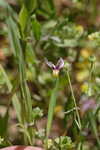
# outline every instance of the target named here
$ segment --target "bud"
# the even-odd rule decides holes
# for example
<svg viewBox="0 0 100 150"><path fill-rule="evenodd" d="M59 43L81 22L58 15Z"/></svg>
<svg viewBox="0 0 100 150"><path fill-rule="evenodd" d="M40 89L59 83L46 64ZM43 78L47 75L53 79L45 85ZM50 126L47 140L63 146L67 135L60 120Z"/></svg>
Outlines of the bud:
<svg viewBox="0 0 100 150"><path fill-rule="evenodd" d="M96 57L94 56L90 56L89 59L90 62L92 63L96 61Z"/></svg>

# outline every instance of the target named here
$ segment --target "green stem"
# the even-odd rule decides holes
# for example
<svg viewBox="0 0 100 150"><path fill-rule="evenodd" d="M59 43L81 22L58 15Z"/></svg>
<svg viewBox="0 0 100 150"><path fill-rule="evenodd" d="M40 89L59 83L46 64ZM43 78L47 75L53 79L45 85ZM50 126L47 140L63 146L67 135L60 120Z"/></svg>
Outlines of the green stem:
<svg viewBox="0 0 100 150"><path fill-rule="evenodd" d="M96 64L92 63L91 64L89 72L89 76L88 89L88 96L91 96L92 91L91 93L92 87L92 76L94 68L94 65Z"/></svg>
<svg viewBox="0 0 100 150"><path fill-rule="evenodd" d="M73 100L75 107L77 117L78 121L79 122L76 122L80 130L81 130L81 121L80 116L78 111L78 107L77 106L76 101L73 90L70 78L69 71L67 71L67 76L70 88Z"/></svg>
<svg viewBox="0 0 100 150"><path fill-rule="evenodd" d="M15 93L12 97L12 102L16 112L16 114L20 123L22 123L21 112L21 106L18 98L16 94ZM8 88L8 91L11 92L13 88L13 87L9 79L5 70L1 64L0 65L0 69L5 79L5 82ZM10 106L10 101L9 104ZM16 108L16 106L17 106L17 107Z"/></svg>
<svg viewBox="0 0 100 150"><path fill-rule="evenodd" d="M92 129L93 132L97 141L98 146L100 149L100 140L98 134L96 120L95 119L92 111L91 110L88 114L88 115ZM91 62L90 71L89 78L89 82L88 87L89 91L92 89L92 80L94 69L95 63L93 62ZM92 96L90 94L90 92L88 92L88 96Z"/></svg>
<svg viewBox="0 0 100 150"><path fill-rule="evenodd" d="M48 114L47 126L46 131L46 140L48 140L48 138L51 128L53 118L54 110L56 103L57 93L59 81L59 80L57 77L55 87L52 92L49 105Z"/></svg>
<svg viewBox="0 0 100 150"><path fill-rule="evenodd" d="M100 149L100 140L98 135L97 126L95 118L93 114L94 113L90 111L88 114L89 119L91 124L92 130L94 134L97 141L98 146Z"/></svg>

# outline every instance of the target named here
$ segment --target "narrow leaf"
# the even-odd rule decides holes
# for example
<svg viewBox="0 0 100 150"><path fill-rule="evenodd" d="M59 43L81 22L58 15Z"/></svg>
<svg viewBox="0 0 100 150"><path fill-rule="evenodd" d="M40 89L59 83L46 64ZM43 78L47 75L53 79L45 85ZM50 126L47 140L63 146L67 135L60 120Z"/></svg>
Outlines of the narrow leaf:
<svg viewBox="0 0 100 150"><path fill-rule="evenodd" d="M32 22L32 28L33 34L36 40L40 40L41 32L41 26L39 22L38 21L35 16L34 16L31 22Z"/></svg>
<svg viewBox="0 0 100 150"><path fill-rule="evenodd" d="M28 11L30 13L36 9L37 7L37 0L23 0L24 4Z"/></svg>
<svg viewBox="0 0 100 150"><path fill-rule="evenodd" d="M21 29L21 30L23 33L25 29L28 21L28 16L29 18L28 12L25 6L26 5L23 5L19 14L19 22Z"/></svg>
<svg viewBox="0 0 100 150"><path fill-rule="evenodd" d="M47 125L46 134L48 138L50 132L53 118L54 109L56 104L57 94L58 87L59 81L58 77L56 80L56 84L54 90L52 92L49 105L48 114L48 118Z"/></svg>
<svg viewBox="0 0 100 150"><path fill-rule="evenodd" d="M21 122L21 107L18 99L15 93L14 96L12 98L12 102L16 112L16 114L18 118L19 122ZM5 79L5 81L7 85L9 91L10 93L12 89L12 85L3 67L1 66L3 65L0 65L0 69Z"/></svg>

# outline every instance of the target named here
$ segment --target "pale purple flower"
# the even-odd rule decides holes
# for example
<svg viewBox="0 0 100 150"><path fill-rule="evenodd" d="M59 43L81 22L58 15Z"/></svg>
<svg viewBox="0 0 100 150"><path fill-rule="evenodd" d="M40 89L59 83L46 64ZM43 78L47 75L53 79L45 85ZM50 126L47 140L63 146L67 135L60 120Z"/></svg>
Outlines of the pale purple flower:
<svg viewBox="0 0 100 150"><path fill-rule="evenodd" d="M96 100L95 102L94 98L88 98L84 100L81 100L80 105L81 110L81 114L84 115L84 113L88 111L89 110L91 110L95 108L96 106Z"/></svg>
<svg viewBox="0 0 100 150"><path fill-rule="evenodd" d="M64 60L61 58L60 58L57 63L56 65L46 59L45 60L47 65L53 70L53 74L54 76L58 76L60 69L62 69L64 66Z"/></svg>

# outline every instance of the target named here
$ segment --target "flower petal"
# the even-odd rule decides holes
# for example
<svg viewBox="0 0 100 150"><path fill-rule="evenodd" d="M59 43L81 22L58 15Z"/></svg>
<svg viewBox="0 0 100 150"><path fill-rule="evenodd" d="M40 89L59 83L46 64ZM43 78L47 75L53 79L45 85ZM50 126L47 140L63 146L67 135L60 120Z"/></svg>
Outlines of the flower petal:
<svg viewBox="0 0 100 150"><path fill-rule="evenodd" d="M64 60L61 58L60 58L57 63L56 65L56 69L58 69L58 70L64 67Z"/></svg>
<svg viewBox="0 0 100 150"><path fill-rule="evenodd" d="M53 63L49 61L45 58L45 61L48 66L53 69L57 68L56 67Z"/></svg>

